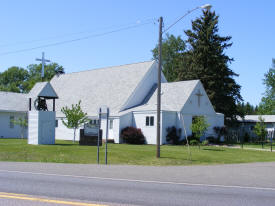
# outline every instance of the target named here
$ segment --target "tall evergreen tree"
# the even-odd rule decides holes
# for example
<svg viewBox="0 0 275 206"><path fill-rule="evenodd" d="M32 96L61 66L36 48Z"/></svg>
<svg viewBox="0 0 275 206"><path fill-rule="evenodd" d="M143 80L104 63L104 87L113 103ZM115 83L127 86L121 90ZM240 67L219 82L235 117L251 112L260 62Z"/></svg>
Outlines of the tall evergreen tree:
<svg viewBox="0 0 275 206"><path fill-rule="evenodd" d="M185 55L185 60L186 66L182 66L177 80L184 80L199 79L201 80L212 103L216 111L225 114L226 120L235 120L238 113L236 103L242 100L240 93L240 85L237 84L233 78L239 76L229 68L229 64L234 60L225 54L225 49L229 48L232 45L230 36L222 37L218 34L218 20L219 16L209 10L206 10L201 17L192 22L192 30L184 31L188 38L187 41L187 46L190 48ZM226 123L232 122L230 121Z"/></svg>
<svg viewBox="0 0 275 206"><path fill-rule="evenodd" d="M246 115L253 115L257 114L258 107L256 105L255 107L248 102L246 102L246 105L244 102L240 103L240 101L237 105L238 115L242 117L244 117Z"/></svg>

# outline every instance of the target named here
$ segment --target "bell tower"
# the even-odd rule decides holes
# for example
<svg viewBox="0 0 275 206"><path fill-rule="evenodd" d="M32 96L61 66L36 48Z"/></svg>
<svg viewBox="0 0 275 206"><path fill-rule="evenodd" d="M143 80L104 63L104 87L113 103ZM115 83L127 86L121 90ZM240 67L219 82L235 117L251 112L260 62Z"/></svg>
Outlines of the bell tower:
<svg viewBox="0 0 275 206"><path fill-rule="evenodd" d="M41 144L55 144L55 133L56 119L55 104L55 100L59 98L49 82L41 82L36 84L29 94L29 100L28 123L28 144L32 144L36 145ZM49 102L52 101L52 105L48 105Z"/></svg>

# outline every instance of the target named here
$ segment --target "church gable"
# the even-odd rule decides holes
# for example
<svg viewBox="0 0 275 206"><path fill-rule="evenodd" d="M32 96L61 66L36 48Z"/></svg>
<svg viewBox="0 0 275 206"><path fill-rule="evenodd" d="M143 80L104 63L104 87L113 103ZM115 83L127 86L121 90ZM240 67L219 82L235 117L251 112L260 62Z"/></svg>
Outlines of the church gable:
<svg viewBox="0 0 275 206"><path fill-rule="evenodd" d="M154 61L147 73L145 74L143 78L139 83L133 92L127 100L125 104L121 107L120 111L121 111L138 106L143 104L151 97L157 86L157 80L158 66L157 62ZM163 74L162 75L161 82L167 82L167 81Z"/></svg>
<svg viewBox="0 0 275 206"><path fill-rule="evenodd" d="M201 82L199 80L196 85L188 98L188 99L182 108L182 112L185 113L190 114L201 115L210 114L215 115L216 113L213 107Z"/></svg>

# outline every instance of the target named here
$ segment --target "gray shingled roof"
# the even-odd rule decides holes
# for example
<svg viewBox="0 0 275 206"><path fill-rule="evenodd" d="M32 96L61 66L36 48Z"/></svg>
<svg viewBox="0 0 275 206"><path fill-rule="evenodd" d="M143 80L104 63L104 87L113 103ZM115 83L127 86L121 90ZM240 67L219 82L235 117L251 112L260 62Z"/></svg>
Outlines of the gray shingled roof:
<svg viewBox="0 0 275 206"><path fill-rule="evenodd" d="M61 108L65 106L71 106L71 104L76 104L80 99L82 108L90 116L94 116L98 114L98 108L103 105L107 105L110 109L111 115L118 115L120 109L127 100L144 76L154 63L154 61L148 61L150 62L145 62L104 68L72 73L55 76L50 82L58 95L59 98L56 102L56 109L59 116Z"/></svg>
<svg viewBox="0 0 275 206"><path fill-rule="evenodd" d="M28 109L28 105L27 94L18 93L8 92L0 92L0 111L17 111L22 112L22 111L26 112Z"/></svg>
<svg viewBox="0 0 275 206"><path fill-rule="evenodd" d="M166 83L162 83L161 86L161 110L170 111L181 111L182 108L188 99L194 89L199 82L199 80L191 80L189 81L183 81ZM137 107L132 108L128 110L123 111L121 114L123 114L127 113L131 111L139 111L156 110L157 106L157 90L156 88L154 92L147 102Z"/></svg>

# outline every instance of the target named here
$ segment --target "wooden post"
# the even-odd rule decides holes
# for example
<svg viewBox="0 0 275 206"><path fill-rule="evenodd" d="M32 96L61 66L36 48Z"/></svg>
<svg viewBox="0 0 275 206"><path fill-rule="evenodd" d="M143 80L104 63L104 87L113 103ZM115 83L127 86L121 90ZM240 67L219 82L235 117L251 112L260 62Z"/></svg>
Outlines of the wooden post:
<svg viewBox="0 0 275 206"><path fill-rule="evenodd" d="M157 139L156 144L157 142L157 148L156 157L159 158L160 156L160 118L161 100L161 77L162 59L162 29L163 19L164 18L160 17L159 22L159 38L158 51L159 55L158 70L158 81L157 98Z"/></svg>
<svg viewBox="0 0 275 206"><path fill-rule="evenodd" d="M32 102L30 97L29 100L29 111L31 111L31 102Z"/></svg>
<svg viewBox="0 0 275 206"><path fill-rule="evenodd" d="M53 111L55 111L55 97L53 100Z"/></svg>

